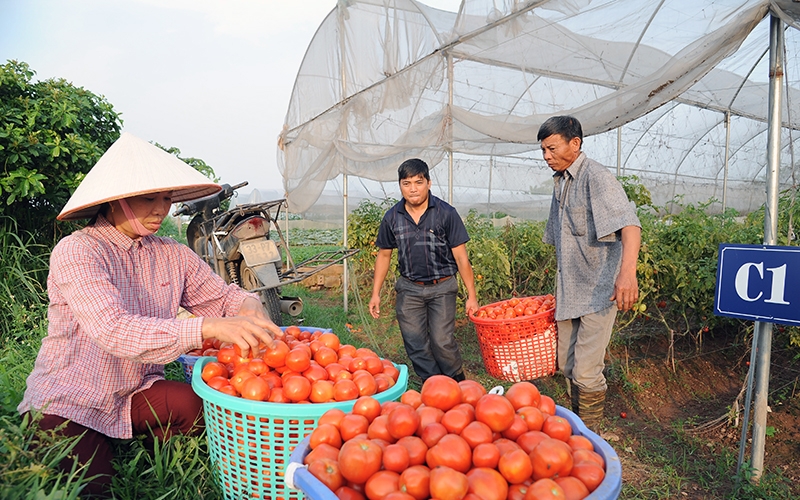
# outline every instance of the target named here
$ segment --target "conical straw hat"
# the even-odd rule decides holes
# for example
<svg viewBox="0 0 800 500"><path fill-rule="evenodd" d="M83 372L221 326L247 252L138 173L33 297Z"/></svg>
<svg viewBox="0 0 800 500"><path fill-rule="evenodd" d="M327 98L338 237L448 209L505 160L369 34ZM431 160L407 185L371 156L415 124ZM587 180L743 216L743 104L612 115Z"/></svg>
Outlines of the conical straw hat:
<svg viewBox="0 0 800 500"><path fill-rule="evenodd" d="M103 155L82 181L57 218L61 220L73 220L93 217L103 203L124 198L163 191L172 191L172 202L188 201L210 195L220 191L221 187L175 156L129 133L123 133Z"/></svg>

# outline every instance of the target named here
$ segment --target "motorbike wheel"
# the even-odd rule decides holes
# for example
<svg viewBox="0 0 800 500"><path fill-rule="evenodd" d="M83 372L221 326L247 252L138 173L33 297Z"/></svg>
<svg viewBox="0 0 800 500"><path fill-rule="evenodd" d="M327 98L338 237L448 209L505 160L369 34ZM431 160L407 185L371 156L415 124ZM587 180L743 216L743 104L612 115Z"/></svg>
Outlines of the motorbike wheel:
<svg viewBox="0 0 800 500"><path fill-rule="evenodd" d="M278 326L282 326L282 318L280 304L280 296L277 288L271 288L259 292L262 302L271 320ZM248 267L242 261L240 269L240 278L242 288L249 290L259 288L263 285L253 270Z"/></svg>

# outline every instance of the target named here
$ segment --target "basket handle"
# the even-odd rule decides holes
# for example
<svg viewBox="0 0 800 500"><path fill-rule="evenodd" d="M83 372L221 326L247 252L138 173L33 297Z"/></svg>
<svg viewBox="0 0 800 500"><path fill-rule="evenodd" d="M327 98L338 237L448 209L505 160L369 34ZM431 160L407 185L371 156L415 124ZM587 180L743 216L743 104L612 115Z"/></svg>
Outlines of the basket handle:
<svg viewBox="0 0 800 500"><path fill-rule="evenodd" d="M501 397L504 393L504 388L501 386L496 386L487 392L490 394L501 395Z"/></svg>

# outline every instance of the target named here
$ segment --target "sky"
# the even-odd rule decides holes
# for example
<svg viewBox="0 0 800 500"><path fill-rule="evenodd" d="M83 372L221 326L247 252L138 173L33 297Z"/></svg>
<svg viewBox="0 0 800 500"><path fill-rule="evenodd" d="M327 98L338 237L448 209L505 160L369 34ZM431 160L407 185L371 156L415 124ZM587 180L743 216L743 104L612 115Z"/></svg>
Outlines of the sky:
<svg viewBox="0 0 800 500"><path fill-rule="evenodd" d="M295 79L309 43L318 27L336 5L334 0L0 0L0 63L12 59L25 62L36 72L34 80L61 78L106 98L121 115L124 130L141 138L181 150L181 156L201 158L212 167L223 183L235 184L247 179L251 187L284 192L277 166L277 138L282 128ZM460 0L426 0L425 4L456 11Z"/></svg>

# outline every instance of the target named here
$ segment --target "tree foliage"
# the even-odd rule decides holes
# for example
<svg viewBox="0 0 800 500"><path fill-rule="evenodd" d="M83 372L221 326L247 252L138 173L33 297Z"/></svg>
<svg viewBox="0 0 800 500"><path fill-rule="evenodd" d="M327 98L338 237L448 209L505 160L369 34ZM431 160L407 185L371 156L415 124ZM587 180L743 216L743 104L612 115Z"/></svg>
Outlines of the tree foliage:
<svg viewBox="0 0 800 500"><path fill-rule="evenodd" d="M32 233L42 242L54 238L55 218L85 175L119 136L122 122L118 114L106 99L63 79L33 80L35 73L26 63L11 60L0 66L0 213L16 220L19 231Z"/></svg>

